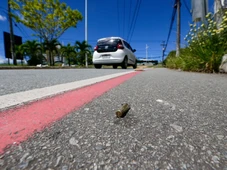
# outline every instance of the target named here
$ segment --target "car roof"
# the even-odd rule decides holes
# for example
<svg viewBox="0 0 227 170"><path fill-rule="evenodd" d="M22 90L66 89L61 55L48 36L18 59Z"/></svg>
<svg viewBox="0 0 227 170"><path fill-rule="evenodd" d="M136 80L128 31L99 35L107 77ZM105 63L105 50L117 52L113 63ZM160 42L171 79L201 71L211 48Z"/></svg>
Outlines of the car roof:
<svg viewBox="0 0 227 170"><path fill-rule="evenodd" d="M119 37L104 37L106 38L101 38L97 40L100 41L108 39L120 39L125 41L123 38Z"/></svg>

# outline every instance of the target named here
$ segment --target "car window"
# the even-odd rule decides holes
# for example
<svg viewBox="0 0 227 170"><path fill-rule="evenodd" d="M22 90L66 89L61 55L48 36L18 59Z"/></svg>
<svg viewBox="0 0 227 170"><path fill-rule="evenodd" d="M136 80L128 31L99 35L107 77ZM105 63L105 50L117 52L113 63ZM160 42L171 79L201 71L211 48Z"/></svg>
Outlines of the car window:
<svg viewBox="0 0 227 170"><path fill-rule="evenodd" d="M126 47L129 49L128 43L125 41L123 41Z"/></svg>
<svg viewBox="0 0 227 170"><path fill-rule="evenodd" d="M133 51L132 46L131 48L130 44L127 45L129 45L129 49L132 51Z"/></svg>
<svg viewBox="0 0 227 170"><path fill-rule="evenodd" d="M130 45L125 41L124 42L125 45L129 50L133 51Z"/></svg>
<svg viewBox="0 0 227 170"><path fill-rule="evenodd" d="M99 40L97 43L98 47L100 45L109 45L116 46L120 41L120 39L112 39L108 38L108 39Z"/></svg>
<svg viewBox="0 0 227 170"><path fill-rule="evenodd" d="M117 49L117 45L120 43L121 45L122 43L120 39L104 38L106 39L100 39L97 43L97 52L101 53L104 52L113 52L117 51L118 47Z"/></svg>

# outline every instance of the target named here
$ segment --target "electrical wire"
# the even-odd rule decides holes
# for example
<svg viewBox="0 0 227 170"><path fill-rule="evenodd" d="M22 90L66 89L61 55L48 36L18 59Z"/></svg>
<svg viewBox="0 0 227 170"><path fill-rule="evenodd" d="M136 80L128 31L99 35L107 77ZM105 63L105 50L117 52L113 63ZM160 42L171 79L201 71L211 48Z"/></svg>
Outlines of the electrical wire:
<svg viewBox="0 0 227 170"><path fill-rule="evenodd" d="M174 7L172 12L172 16L171 19L170 26L167 38L166 44L164 50L164 54L166 50L168 45L170 36L172 31L173 24L175 19L176 13L177 10L175 6L177 2L177 0L175 0Z"/></svg>
<svg viewBox="0 0 227 170"><path fill-rule="evenodd" d="M25 39L27 39L27 37L30 37L24 29L17 24L19 23L16 23L12 18L12 21L14 24L24 36ZM1 7L0 8L1 9L0 12L3 12L7 15L9 13L5 12L5 11L7 10ZM2 10L6 10L4 11Z"/></svg>
<svg viewBox="0 0 227 170"><path fill-rule="evenodd" d="M124 38L125 28L125 0L124 0L123 13L123 36Z"/></svg>
<svg viewBox="0 0 227 170"><path fill-rule="evenodd" d="M135 17L137 8L138 8L138 2L140 1L136 1L136 4L133 15L131 22L129 31L127 37L127 42L129 40L129 36L132 28Z"/></svg>
<svg viewBox="0 0 227 170"><path fill-rule="evenodd" d="M132 37L134 32L135 26L137 21L138 15L140 8L142 0L138 0L135 8L133 17L130 28L127 38L127 41L130 43Z"/></svg>
<svg viewBox="0 0 227 170"><path fill-rule="evenodd" d="M131 41L131 39L134 33L135 27L137 20L140 8L142 0L140 0L139 5L137 12L136 17L133 28L131 36L129 40L129 44Z"/></svg>
<svg viewBox="0 0 227 170"><path fill-rule="evenodd" d="M190 7L189 9L187 2L186 4L186 0L183 0L183 2L187 10L190 15L191 17L192 15L190 11Z"/></svg>
<svg viewBox="0 0 227 170"><path fill-rule="evenodd" d="M120 37L120 15L119 12L120 14L119 9L119 0L117 0L117 7L118 21L118 34Z"/></svg>
<svg viewBox="0 0 227 170"><path fill-rule="evenodd" d="M14 25L15 25L24 36L27 40L27 37L30 37L25 30L21 27L13 20Z"/></svg>
<svg viewBox="0 0 227 170"><path fill-rule="evenodd" d="M130 25L131 15L132 4L132 0L130 0L129 5L130 5L129 8L129 12L128 25L128 31L130 29Z"/></svg>

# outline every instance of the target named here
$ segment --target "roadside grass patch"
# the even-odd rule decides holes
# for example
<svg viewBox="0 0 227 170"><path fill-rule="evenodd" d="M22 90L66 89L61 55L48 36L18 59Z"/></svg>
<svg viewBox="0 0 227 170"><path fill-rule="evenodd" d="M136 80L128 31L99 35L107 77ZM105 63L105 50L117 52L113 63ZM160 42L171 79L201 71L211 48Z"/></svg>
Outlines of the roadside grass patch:
<svg viewBox="0 0 227 170"><path fill-rule="evenodd" d="M191 24L189 33L185 36L185 41L187 41L188 46L185 48L180 50L180 56L176 58L176 52L174 51L170 52L166 59L164 63L168 68L177 69L181 69L185 71L206 72L208 73L219 72L219 67L221 63L222 56L227 53L227 12L224 12L221 24L217 24L214 19L214 17L210 12L206 17L206 22L199 26Z"/></svg>

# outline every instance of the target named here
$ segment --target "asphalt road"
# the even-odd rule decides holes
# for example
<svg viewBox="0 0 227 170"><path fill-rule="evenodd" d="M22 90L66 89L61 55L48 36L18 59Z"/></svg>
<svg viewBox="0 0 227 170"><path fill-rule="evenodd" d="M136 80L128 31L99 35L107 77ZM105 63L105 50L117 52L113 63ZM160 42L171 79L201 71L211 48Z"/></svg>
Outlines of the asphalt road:
<svg viewBox="0 0 227 170"><path fill-rule="evenodd" d="M117 169L121 170L132 169L182 169L205 170L216 169L227 170L227 164L227 75L206 74L192 73L173 71L165 69L153 69L145 71L113 89L96 99L79 110L70 114L63 119L55 123L41 132L36 133L33 137L18 146L12 146L5 154L0 157L0 169L58 169L62 170L75 169ZM116 119L115 112L123 103L127 103L131 105L131 109L124 119Z"/></svg>
<svg viewBox="0 0 227 170"><path fill-rule="evenodd" d="M126 72L133 69L130 68L126 70L120 69L99 69L101 70L93 69L50 69L36 70L38 69L32 70L0 70L0 96L2 95L14 93L24 91L40 88L47 87L59 84L67 83L86 79L102 76L117 73Z"/></svg>

